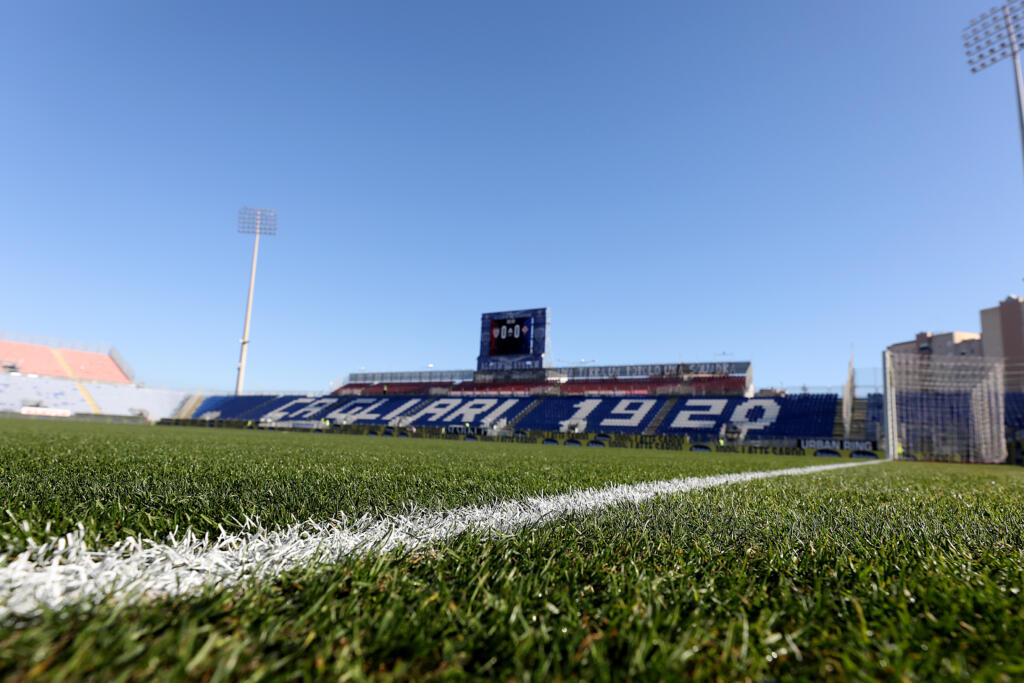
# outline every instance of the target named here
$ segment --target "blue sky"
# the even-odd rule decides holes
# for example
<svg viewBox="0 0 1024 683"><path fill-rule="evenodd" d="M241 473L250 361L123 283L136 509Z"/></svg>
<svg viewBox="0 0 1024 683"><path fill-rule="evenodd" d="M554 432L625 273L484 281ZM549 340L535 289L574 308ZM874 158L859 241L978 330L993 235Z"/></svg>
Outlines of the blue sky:
<svg viewBox="0 0 1024 683"><path fill-rule="evenodd" d="M923 330L979 330L978 310L1023 289L1024 177L1010 63L973 76L964 64L960 29L990 5L974 2L523 2L203 3L177 2L37 2L8 4L0 25L0 278L3 330L115 345L148 384L208 390L233 388L252 239L234 232L238 208L271 206L280 213L280 234L263 242L257 279L246 389L323 389L349 371L474 367L481 312L549 306L553 360L593 359L602 364L727 359L753 361L756 385L840 385L852 345L859 366L877 366L883 346Z"/></svg>

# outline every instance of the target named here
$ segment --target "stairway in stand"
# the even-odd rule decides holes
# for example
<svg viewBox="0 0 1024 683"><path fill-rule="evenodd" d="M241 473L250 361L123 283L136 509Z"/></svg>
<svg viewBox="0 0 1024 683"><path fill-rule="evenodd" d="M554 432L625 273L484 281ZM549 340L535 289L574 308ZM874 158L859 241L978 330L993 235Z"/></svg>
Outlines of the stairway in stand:
<svg viewBox="0 0 1024 683"><path fill-rule="evenodd" d="M175 418L182 418L186 419L191 418L193 414L202 402L205 396L197 393L187 398L181 405L174 415Z"/></svg>
<svg viewBox="0 0 1024 683"><path fill-rule="evenodd" d="M505 428L508 429L512 428L539 405L543 401L543 397L535 400L530 404L517 416L508 423Z"/></svg>
<svg viewBox="0 0 1024 683"><path fill-rule="evenodd" d="M668 399L656 415L648 427L643 432L644 435L654 435L662 422L675 405L678 400L675 396Z"/></svg>

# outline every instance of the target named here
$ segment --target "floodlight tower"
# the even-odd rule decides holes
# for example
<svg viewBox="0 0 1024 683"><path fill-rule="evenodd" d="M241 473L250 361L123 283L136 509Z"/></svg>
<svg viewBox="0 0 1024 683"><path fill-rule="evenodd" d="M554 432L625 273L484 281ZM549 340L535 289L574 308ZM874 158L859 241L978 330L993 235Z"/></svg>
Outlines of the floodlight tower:
<svg viewBox="0 0 1024 683"><path fill-rule="evenodd" d="M259 209L248 207L244 207L239 210L238 221L238 232L255 236L243 334L241 341L240 357L237 370L236 395L242 395L246 363L247 346L249 342L249 334L253 296L260 236L265 235L271 236L277 233L278 214L274 209Z"/></svg>
<svg viewBox="0 0 1024 683"><path fill-rule="evenodd" d="M1008 57L1013 58L1018 109L1018 121L1021 135L1022 153L1024 155L1024 83L1020 60L1020 48L1018 36L1024 37L1024 0L1010 0L1001 6L992 8L971 21L962 34L968 65L973 73L979 72Z"/></svg>

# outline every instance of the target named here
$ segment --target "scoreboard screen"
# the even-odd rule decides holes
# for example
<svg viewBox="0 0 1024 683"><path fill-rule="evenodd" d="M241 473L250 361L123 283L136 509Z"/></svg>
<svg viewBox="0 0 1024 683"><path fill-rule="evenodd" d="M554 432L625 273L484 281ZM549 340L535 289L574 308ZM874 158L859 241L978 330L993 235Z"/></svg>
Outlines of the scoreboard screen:
<svg viewBox="0 0 1024 683"><path fill-rule="evenodd" d="M547 341L548 312L546 308L484 313L481 322L480 352L477 371L532 370L544 368L544 357L548 350Z"/></svg>
<svg viewBox="0 0 1024 683"><path fill-rule="evenodd" d="M526 355L532 353L532 341L533 319L528 317L520 317L501 320L491 320L491 333L489 351L489 356Z"/></svg>

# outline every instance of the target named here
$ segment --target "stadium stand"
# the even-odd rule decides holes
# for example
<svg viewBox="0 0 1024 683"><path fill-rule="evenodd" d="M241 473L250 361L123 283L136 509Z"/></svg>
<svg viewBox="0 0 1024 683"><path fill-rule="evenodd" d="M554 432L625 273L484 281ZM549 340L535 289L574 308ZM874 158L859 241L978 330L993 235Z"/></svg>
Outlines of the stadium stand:
<svg viewBox="0 0 1024 683"><path fill-rule="evenodd" d="M896 409L901 419L901 443L908 453L932 452L935 447L935 433L929 421L939 419L951 433L969 433L973 422L970 393L961 391L936 392L930 391L897 391L896 396Z"/></svg>
<svg viewBox="0 0 1024 683"><path fill-rule="evenodd" d="M256 419L259 415L251 418L250 414L266 408L260 415L273 409L271 405L278 405L283 404L282 398L292 398L279 395L246 395L244 396L212 396L205 399L196 410L194 414L194 418L207 420L218 419L228 419L237 420Z"/></svg>
<svg viewBox="0 0 1024 683"><path fill-rule="evenodd" d="M551 381L489 382L464 381L456 382L406 382L348 383L332 392L336 395L372 396L377 395L422 395L426 394L463 396L484 395L533 395L558 394L570 396L638 396L661 395L743 395L746 388L746 378L741 376L697 376L685 377L676 377L572 379L560 383Z"/></svg>
<svg viewBox="0 0 1024 683"><path fill-rule="evenodd" d="M0 374L0 411L19 412L26 407L65 410L72 414L89 414L94 411L73 382L49 377L31 377L19 375Z"/></svg>
<svg viewBox="0 0 1024 683"><path fill-rule="evenodd" d="M131 380L128 378L110 355L70 349L55 349L56 354L63 358L70 371L70 376L76 379L97 382L105 382L123 384L131 384Z"/></svg>
<svg viewBox="0 0 1024 683"><path fill-rule="evenodd" d="M113 348L106 353L76 349L60 343L42 344L2 339L0 343L0 411L47 416L102 415L124 417L134 416L155 420L172 417L189 396L185 391L145 388L132 384L131 371Z"/></svg>
<svg viewBox="0 0 1024 683"><path fill-rule="evenodd" d="M470 381L466 381L454 385L449 393L460 396L485 395L518 395L522 396L534 394L542 394L554 389L554 385L547 382L498 382L482 383Z"/></svg>
<svg viewBox="0 0 1024 683"><path fill-rule="evenodd" d="M212 397L207 399L195 414L198 419L250 420L264 422L285 423L295 421L329 420L334 424L360 424L383 425L400 422L406 426L453 427L487 427L506 424L516 418L533 402L532 398L503 396L499 397L361 396L304 396Z"/></svg>
<svg viewBox="0 0 1024 683"><path fill-rule="evenodd" d="M0 368L7 372L13 372L51 377L60 377L67 378L68 374L58 361L50 347L33 344L0 340Z"/></svg>
<svg viewBox="0 0 1024 683"><path fill-rule="evenodd" d="M612 378L604 379L569 380L560 386L560 393L564 395L652 395L662 393L680 393L685 382L682 377L659 377L661 378L619 379Z"/></svg>
<svg viewBox="0 0 1024 683"><path fill-rule="evenodd" d="M1019 431L1024 429L1024 392L1007 392L1005 398L1005 422L1008 429L1008 436L1014 436Z"/></svg>
<svg viewBox="0 0 1024 683"><path fill-rule="evenodd" d="M625 433L643 433L647 426L659 411L665 400L661 398L577 398L558 397L546 399L515 425L520 430Z"/></svg>
<svg viewBox="0 0 1024 683"><path fill-rule="evenodd" d="M712 395L723 394L742 395L746 387L746 380L742 377L728 376L712 377L694 377L685 385L683 393L702 395Z"/></svg>
<svg viewBox="0 0 1024 683"><path fill-rule="evenodd" d="M156 420L173 416L177 409L188 396L187 392L161 389L152 389L112 383L82 382L50 377L35 377L18 374L0 374L0 411L20 413L25 408L53 409L75 415L100 414L114 416L138 416Z"/></svg>
<svg viewBox="0 0 1024 683"><path fill-rule="evenodd" d="M432 393L436 390L443 391L452 387L453 382L409 382L405 383L375 384L364 387L359 394L365 396L395 394L407 395Z"/></svg>
<svg viewBox="0 0 1024 683"><path fill-rule="evenodd" d="M101 414L123 416L140 416L152 420L158 420L175 415L180 405L189 397L187 392L163 389L157 389L109 383L85 382L84 387L99 407Z"/></svg>
<svg viewBox="0 0 1024 683"><path fill-rule="evenodd" d="M332 392L335 395L361 395L361 393L364 389L373 385L372 383L360 382L353 383L347 383Z"/></svg>
<svg viewBox="0 0 1024 683"><path fill-rule="evenodd" d="M534 400L527 397L492 396L484 397L446 397L433 400L421 407L417 407L407 415L403 415L404 421L413 426L427 426L438 427L461 426L474 428L494 426L500 420L506 423L515 420Z"/></svg>
<svg viewBox="0 0 1024 683"><path fill-rule="evenodd" d="M651 427L651 434L688 438L697 441L721 439L731 429L743 440L832 437L838 401L836 394L804 394L784 397L752 398L733 396L704 397L616 396L499 396L489 395L453 396L334 396L297 396L293 395L226 397L207 397L194 415L200 419L257 420L278 422L327 419L336 424L400 424L404 426L444 427L508 427L523 431L546 431L642 434Z"/></svg>
<svg viewBox="0 0 1024 683"><path fill-rule="evenodd" d="M32 375L124 384L131 384L131 380L110 354L4 340L0 340L0 371L25 375Z"/></svg>
<svg viewBox="0 0 1024 683"><path fill-rule="evenodd" d="M422 397L414 397L404 396L399 398L369 397L352 399L344 403L325 406L315 417L327 419L340 424L371 424L380 425L387 424L398 417L425 404L429 399ZM295 413L291 413L284 419L294 419Z"/></svg>
<svg viewBox="0 0 1024 683"><path fill-rule="evenodd" d="M658 434L673 435L685 435L696 441L719 438L723 429L732 425L740 431L741 440L767 438L829 438L833 435L838 396L834 394L801 394L792 396L766 398L708 397L680 399L658 429Z"/></svg>
<svg viewBox="0 0 1024 683"><path fill-rule="evenodd" d="M868 439L876 441L880 439L884 433L885 414L884 405L884 395L879 393L868 394L866 401L865 432L864 437Z"/></svg>

